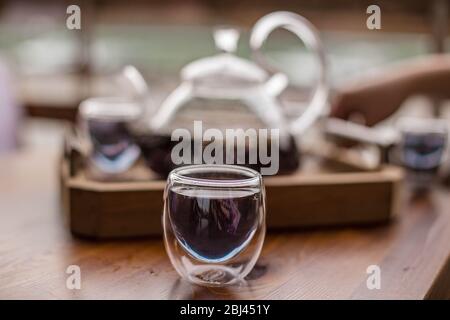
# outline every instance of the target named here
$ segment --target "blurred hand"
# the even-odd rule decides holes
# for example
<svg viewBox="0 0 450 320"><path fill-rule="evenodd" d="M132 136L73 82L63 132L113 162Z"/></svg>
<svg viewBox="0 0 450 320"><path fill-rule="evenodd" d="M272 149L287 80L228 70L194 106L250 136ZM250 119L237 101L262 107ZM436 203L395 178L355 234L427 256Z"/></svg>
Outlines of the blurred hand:
<svg viewBox="0 0 450 320"><path fill-rule="evenodd" d="M350 85L338 91L332 107L331 116L341 118L346 120L350 120L357 117L362 119L363 124L371 126L388 117L396 111L407 97L409 93L408 86L408 79L400 78L394 78L386 76L381 76L375 79L368 79L361 83Z"/></svg>

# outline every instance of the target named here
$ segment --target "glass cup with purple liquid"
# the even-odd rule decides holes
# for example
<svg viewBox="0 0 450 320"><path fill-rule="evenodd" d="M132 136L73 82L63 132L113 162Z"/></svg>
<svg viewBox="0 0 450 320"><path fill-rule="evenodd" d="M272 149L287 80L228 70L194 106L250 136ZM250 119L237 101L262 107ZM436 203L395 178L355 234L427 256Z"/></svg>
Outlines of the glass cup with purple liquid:
<svg viewBox="0 0 450 320"><path fill-rule="evenodd" d="M242 283L255 264L260 254L265 236L265 193L261 175L257 172L245 167L230 165L193 165L178 168L172 171L168 176L164 197L164 204L163 223L165 247L173 266L182 277L193 283L206 286L222 286Z"/></svg>
<svg viewBox="0 0 450 320"><path fill-rule="evenodd" d="M118 175L126 171L133 165L140 155L140 148L135 144L134 139L130 131L130 125L136 121L142 114L142 109L138 102L131 99L119 97L99 97L85 100L80 104L79 118L82 135L88 146L87 151L87 156L89 172L96 176L113 177Z"/></svg>
<svg viewBox="0 0 450 320"><path fill-rule="evenodd" d="M400 119L397 123L397 127L401 135L400 142L400 160L403 166L407 169L408 173L407 177L414 191L425 191L429 190L433 183L446 154L448 137L448 125L446 120L439 119L413 118L406 117Z"/></svg>

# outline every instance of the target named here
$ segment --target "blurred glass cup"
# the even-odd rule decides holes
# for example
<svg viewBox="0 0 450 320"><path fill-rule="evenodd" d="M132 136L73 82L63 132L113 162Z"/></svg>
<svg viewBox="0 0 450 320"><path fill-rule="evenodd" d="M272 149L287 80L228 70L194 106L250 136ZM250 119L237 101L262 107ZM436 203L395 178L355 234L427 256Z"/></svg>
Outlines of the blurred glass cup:
<svg viewBox="0 0 450 320"><path fill-rule="evenodd" d="M448 132L448 125L446 120L441 119L419 118L404 118L398 119L397 128L400 134L399 152L398 157L401 163L408 171L407 177L415 191L424 191L429 190L437 175L440 167L445 158L447 148Z"/></svg>
<svg viewBox="0 0 450 320"><path fill-rule="evenodd" d="M88 167L88 172L102 175L106 178L111 178L127 171L136 161L139 157L140 153L140 148L135 144L134 139L130 131L130 126L138 120L142 114L142 108L139 102L132 99L119 97L98 97L87 99L80 104L79 115L79 126L81 130L81 135L86 145L86 152Z"/></svg>

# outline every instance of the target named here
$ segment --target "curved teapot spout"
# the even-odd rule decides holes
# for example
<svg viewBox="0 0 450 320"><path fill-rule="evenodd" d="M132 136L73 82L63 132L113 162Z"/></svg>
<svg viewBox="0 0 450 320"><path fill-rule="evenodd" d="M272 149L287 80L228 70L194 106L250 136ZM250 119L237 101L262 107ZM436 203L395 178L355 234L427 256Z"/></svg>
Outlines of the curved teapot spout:
<svg viewBox="0 0 450 320"><path fill-rule="evenodd" d="M134 95L139 99L143 99L149 96L149 87L147 83L142 75L137 68L131 65L127 65L121 70L120 76L132 90Z"/></svg>
<svg viewBox="0 0 450 320"><path fill-rule="evenodd" d="M276 73L269 78L264 85L264 87L267 93L272 96L277 96L286 88L288 84L288 80L287 76L283 73L279 72L280 73Z"/></svg>
<svg viewBox="0 0 450 320"><path fill-rule="evenodd" d="M116 79L122 87L127 88L127 95L139 103L142 109L142 116L140 121L146 121L144 120L156 111L156 107L151 98L150 93L149 87L146 81L140 71L135 67L131 65L126 65L117 76Z"/></svg>

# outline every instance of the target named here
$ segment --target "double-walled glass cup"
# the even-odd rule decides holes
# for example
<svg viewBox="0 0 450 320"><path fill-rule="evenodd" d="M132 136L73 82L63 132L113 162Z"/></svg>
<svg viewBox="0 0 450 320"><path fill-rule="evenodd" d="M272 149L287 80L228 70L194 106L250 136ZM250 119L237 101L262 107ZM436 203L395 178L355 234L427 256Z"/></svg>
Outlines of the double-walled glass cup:
<svg viewBox="0 0 450 320"><path fill-rule="evenodd" d="M265 193L261 175L257 172L248 168L230 165L194 165L177 168L169 174L164 196L164 205L163 222L165 246L170 259L177 272L184 278L193 283L208 286L224 286L243 282L244 278L253 268L260 254L265 236Z"/></svg>

